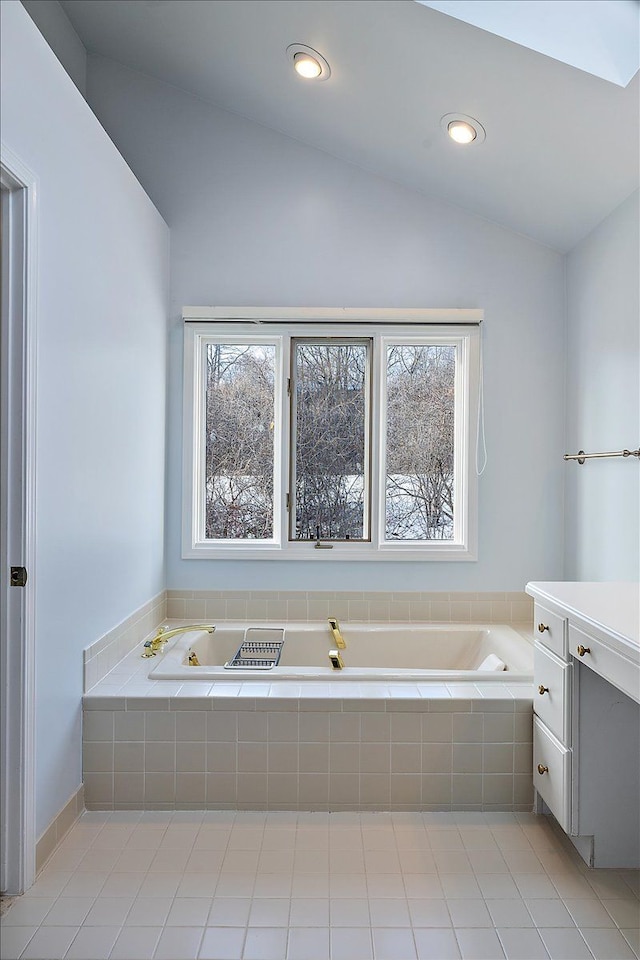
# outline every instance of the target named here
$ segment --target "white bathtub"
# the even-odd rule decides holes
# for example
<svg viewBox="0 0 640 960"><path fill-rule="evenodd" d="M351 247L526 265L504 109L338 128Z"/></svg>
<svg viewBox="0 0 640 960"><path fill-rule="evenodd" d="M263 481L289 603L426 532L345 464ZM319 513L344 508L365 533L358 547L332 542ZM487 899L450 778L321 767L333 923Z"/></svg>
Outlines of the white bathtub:
<svg viewBox="0 0 640 960"><path fill-rule="evenodd" d="M241 681L255 679L266 680L377 680L502 681L531 680L533 673L533 647L523 636L507 625L374 623L341 623L341 630L347 648L341 651L345 669L334 669L329 663L328 652L337 645L326 622L244 623L226 621L217 625L213 634L202 631L179 634L153 662L149 678L155 680ZM247 627L282 631L284 640L279 665L267 670L225 668L224 664L233 658L244 638ZM489 654L496 654L507 666L503 672L478 671L478 667ZM187 660L192 650L197 656L200 666L191 666Z"/></svg>

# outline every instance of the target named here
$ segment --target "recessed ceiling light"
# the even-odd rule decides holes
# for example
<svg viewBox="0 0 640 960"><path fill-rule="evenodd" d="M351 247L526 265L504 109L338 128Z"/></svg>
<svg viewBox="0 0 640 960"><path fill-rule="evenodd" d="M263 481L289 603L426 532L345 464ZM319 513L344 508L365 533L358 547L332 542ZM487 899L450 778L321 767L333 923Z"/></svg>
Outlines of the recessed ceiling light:
<svg viewBox="0 0 640 960"><path fill-rule="evenodd" d="M477 120L469 116L461 114L447 114L441 118L441 126L451 139L460 144L482 143L485 139L486 135L484 128Z"/></svg>
<svg viewBox="0 0 640 960"><path fill-rule="evenodd" d="M306 79L326 80L331 76L331 70L329 64L323 56L311 47L300 43L296 43L288 46L286 51L289 58L292 60L294 69L298 75Z"/></svg>

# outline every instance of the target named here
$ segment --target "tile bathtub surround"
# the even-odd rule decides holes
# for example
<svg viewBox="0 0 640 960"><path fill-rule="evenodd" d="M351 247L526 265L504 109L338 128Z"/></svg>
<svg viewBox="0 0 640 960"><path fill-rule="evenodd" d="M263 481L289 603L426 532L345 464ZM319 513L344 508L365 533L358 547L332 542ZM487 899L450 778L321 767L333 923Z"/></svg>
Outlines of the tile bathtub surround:
<svg viewBox="0 0 640 960"><path fill-rule="evenodd" d="M107 675L115 666L167 617L166 591L162 591L121 623L89 646L83 652L83 665L84 691L86 692Z"/></svg>
<svg viewBox="0 0 640 960"><path fill-rule="evenodd" d="M372 960L443 960L461 958L573 960L633 960L638 957L639 872L588 869L564 838L543 817L510 813L295 813L223 811L139 812L87 812L69 833L30 891L11 906L2 925L0 951L3 960L89 960Z"/></svg>
<svg viewBox="0 0 640 960"><path fill-rule="evenodd" d="M317 620L332 616L355 622L377 621L442 622L518 623L531 625L533 613L533 600L523 592L374 592L264 591L191 591L167 590L167 617L174 619L251 620Z"/></svg>
<svg viewBox="0 0 640 960"><path fill-rule="evenodd" d="M434 688L435 699L336 699L225 696L181 697L84 698L84 770L85 802L88 809L227 808L273 810L443 810L447 809L530 810L532 803L532 730L531 697L463 700L444 694L443 688Z"/></svg>

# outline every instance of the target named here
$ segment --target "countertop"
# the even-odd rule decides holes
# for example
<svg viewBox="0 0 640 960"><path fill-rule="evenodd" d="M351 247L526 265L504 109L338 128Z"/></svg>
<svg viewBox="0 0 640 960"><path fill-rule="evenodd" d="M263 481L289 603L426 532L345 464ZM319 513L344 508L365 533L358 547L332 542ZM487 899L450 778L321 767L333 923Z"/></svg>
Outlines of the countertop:
<svg viewBox="0 0 640 960"><path fill-rule="evenodd" d="M640 656L640 584L633 582L529 582L525 591L536 600L561 608L569 617L570 621L588 630L594 630L607 642L635 660Z"/></svg>

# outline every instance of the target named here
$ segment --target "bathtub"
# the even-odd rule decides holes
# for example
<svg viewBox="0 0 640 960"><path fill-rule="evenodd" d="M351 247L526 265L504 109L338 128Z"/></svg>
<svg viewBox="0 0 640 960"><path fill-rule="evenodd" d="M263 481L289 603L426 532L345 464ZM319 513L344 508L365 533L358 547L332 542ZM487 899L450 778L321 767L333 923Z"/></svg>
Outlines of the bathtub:
<svg viewBox="0 0 640 960"><path fill-rule="evenodd" d="M241 681L255 679L264 681L287 680L375 681L394 680L483 681L531 681L533 673L533 646L523 635L507 625L446 623L341 623L341 629L347 648L341 652L345 664L343 669L333 669L328 658L329 650L337 646L327 622L297 622L277 623L224 621L218 624L213 634L202 631L178 635L154 661L148 677L153 680ZM283 640L278 665L268 668L226 668L225 664L231 661L246 637ZM501 673L477 669L490 654L496 655L507 666ZM189 665L189 655L196 653L199 666Z"/></svg>

